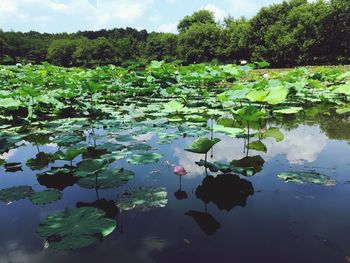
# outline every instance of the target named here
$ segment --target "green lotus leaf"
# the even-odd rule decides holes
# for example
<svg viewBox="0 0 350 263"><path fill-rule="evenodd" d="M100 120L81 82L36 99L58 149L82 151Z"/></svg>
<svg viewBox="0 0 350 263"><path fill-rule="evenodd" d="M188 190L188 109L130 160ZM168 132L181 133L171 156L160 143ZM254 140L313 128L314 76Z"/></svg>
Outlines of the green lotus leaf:
<svg viewBox="0 0 350 263"><path fill-rule="evenodd" d="M62 198L62 193L59 191L54 189L50 189L40 192L36 192L32 194L29 198L30 201L35 205L43 205L54 202Z"/></svg>
<svg viewBox="0 0 350 263"><path fill-rule="evenodd" d="M258 110L256 107L252 106L246 106L237 111L237 116L246 121L251 122L258 121L266 116L265 112Z"/></svg>
<svg viewBox="0 0 350 263"><path fill-rule="evenodd" d="M164 155L157 153L142 152L137 154L132 155L128 160L127 158L128 163L133 164L137 164L135 165L142 164L148 164L157 163L161 158L162 160L163 156Z"/></svg>
<svg viewBox="0 0 350 263"><path fill-rule="evenodd" d="M156 143L161 144L170 144L174 142L174 140L178 139L179 137L179 135L175 133L166 133L160 132L158 133L159 141Z"/></svg>
<svg viewBox="0 0 350 263"><path fill-rule="evenodd" d="M56 137L52 139L52 142L56 143L60 146L69 146L73 144L76 144L83 140L83 137L80 135L73 133L69 134L63 134Z"/></svg>
<svg viewBox="0 0 350 263"><path fill-rule="evenodd" d="M325 175L319 173L313 172L298 172L292 171L290 172L282 172L278 174L277 173L277 177L285 181L286 183L289 182L297 184L311 183L314 184L328 186L332 186L336 185L336 181Z"/></svg>
<svg viewBox="0 0 350 263"><path fill-rule="evenodd" d="M266 154L267 150L267 147L260 141L256 141L251 143L250 143L245 146L249 149L250 149L258 151L265 152Z"/></svg>
<svg viewBox="0 0 350 263"><path fill-rule="evenodd" d="M116 188L121 186L125 184L134 178L134 172L128 170L124 170L123 168L119 169L115 169L103 168L97 175L87 176L82 178L78 180L78 185L84 188L92 189L96 188L97 189L107 189Z"/></svg>
<svg viewBox="0 0 350 263"><path fill-rule="evenodd" d="M104 149L108 151L109 152L114 152L119 151L126 148L126 146L125 145L114 143L109 142L99 145L94 149L99 150L100 150Z"/></svg>
<svg viewBox="0 0 350 263"><path fill-rule="evenodd" d="M128 135L118 135L114 138L116 141L125 142L133 141L135 140L132 135L126 134Z"/></svg>
<svg viewBox="0 0 350 263"><path fill-rule="evenodd" d="M265 162L263 158L259 155L255 156L247 156L239 160L234 160L230 163L232 171L247 176L252 176L261 171Z"/></svg>
<svg viewBox="0 0 350 263"><path fill-rule="evenodd" d="M215 138L212 140L206 137L200 137L191 144L190 148L184 150L195 153L204 154L208 152L214 145L221 141L219 138Z"/></svg>
<svg viewBox="0 0 350 263"><path fill-rule="evenodd" d="M152 146L149 145L144 143L135 143L137 144L132 144L127 146L127 150L130 151L147 151L152 149Z"/></svg>
<svg viewBox="0 0 350 263"><path fill-rule="evenodd" d="M74 174L74 176L79 177L83 177L91 175L94 175L99 172L108 165L108 161L104 159L89 159L83 161L78 164L78 167Z"/></svg>
<svg viewBox="0 0 350 263"><path fill-rule="evenodd" d="M181 103L177 101L173 100L174 101L171 101L167 103L163 104L164 109L162 110L165 112L170 113L174 112L178 112L184 109L184 105Z"/></svg>
<svg viewBox="0 0 350 263"><path fill-rule="evenodd" d="M147 187L139 187L141 188L130 189L132 190L122 192L118 197L117 200L118 207L122 210L130 210L135 209L142 210L146 210L154 208L158 208L165 207L168 201L166 189L162 187L157 188Z"/></svg>
<svg viewBox="0 0 350 263"><path fill-rule="evenodd" d="M219 132L231 137L235 138L238 135L244 133L244 130L240 128L227 127L220 125L216 125L213 127L213 131L215 132Z"/></svg>
<svg viewBox="0 0 350 263"><path fill-rule="evenodd" d="M86 152L86 148L81 147L79 148L71 148L66 151L67 152L57 151L58 152L54 153L53 158L55 160L64 160L71 161L77 157L77 156Z"/></svg>
<svg viewBox="0 0 350 263"><path fill-rule="evenodd" d="M246 96L247 99L253 102L259 102L264 101L264 100L266 97L268 93L268 91L266 90L251 90Z"/></svg>
<svg viewBox="0 0 350 263"><path fill-rule="evenodd" d="M9 188L0 190L0 202L9 202L18 201L22 199L24 199L32 195L34 191L33 191L32 187L28 186L15 186Z"/></svg>
<svg viewBox="0 0 350 263"><path fill-rule="evenodd" d="M266 131L263 133L262 134L262 138L266 138L271 137L275 139L276 139L277 142L283 141L284 140L284 136L281 131L277 128L272 127L270 128Z"/></svg>
<svg viewBox="0 0 350 263"><path fill-rule="evenodd" d="M277 86L273 87L269 87L269 91L268 95L262 100L270 104L274 105L282 103L285 101L288 94L288 89L283 86Z"/></svg>
<svg viewBox="0 0 350 263"><path fill-rule="evenodd" d="M50 248L58 250L64 250L75 249L88 246L99 241L104 237L112 233L117 226L116 221L105 217L105 212L99 209L90 207L83 207L79 208L73 208L62 211L49 216L39 225L36 231L37 235L42 238L45 238L48 243Z"/></svg>

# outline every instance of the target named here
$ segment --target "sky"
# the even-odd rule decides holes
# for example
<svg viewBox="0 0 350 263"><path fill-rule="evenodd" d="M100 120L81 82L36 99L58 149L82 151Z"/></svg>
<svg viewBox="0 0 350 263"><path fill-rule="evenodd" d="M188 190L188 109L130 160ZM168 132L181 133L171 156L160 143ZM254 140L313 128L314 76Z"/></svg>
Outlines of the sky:
<svg viewBox="0 0 350 263"><path fill-rule="evenodd" d="M217 0L213 1L201 0L0 0L0 28L4 31L18 31L27 32L31 30L41 32L53 33L68 32L68 33L87 30L95 30L116 28L123 27L132 27L140 30L145 29L149 31L176 33L176 27L178 23L183 17L201 9L206 9L214 12L216 19L222 21L224 17L230 14L235 17L245 16L246 17L251 17L255 15L261 7L276 3L282 2L282 0Z"/></svg>

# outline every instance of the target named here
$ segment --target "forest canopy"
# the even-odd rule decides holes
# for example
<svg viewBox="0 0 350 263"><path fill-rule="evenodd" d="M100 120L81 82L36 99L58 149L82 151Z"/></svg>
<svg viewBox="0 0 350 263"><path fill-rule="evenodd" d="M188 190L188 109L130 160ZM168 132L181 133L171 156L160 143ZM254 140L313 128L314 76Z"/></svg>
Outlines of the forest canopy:
<svg viewBox="0 0 350 263"><path fill-rule="evenodd" d="M253 17L249 19L243 17L239 18L227 17L222 21L216 21L213 13L207 10L200 10L182 19L177 26L179 34L150 32L128 28L118 28L109 30L85 31L70 34L66 33L54 34L33 32L6 32L0 31L0 64L30 63L37 64L46 61L56 65L69 67L74 66L90 67L109 64L122 65L145 64L152 60L163 60L167 62L178 62L184 64L206 62L236 63L242 60L256 61L265 60L270 62L272 66L286 66L324 64L345 64L350 62L350 0L319 0L311 3L306 0L290 0L264 7Z"/></svg>

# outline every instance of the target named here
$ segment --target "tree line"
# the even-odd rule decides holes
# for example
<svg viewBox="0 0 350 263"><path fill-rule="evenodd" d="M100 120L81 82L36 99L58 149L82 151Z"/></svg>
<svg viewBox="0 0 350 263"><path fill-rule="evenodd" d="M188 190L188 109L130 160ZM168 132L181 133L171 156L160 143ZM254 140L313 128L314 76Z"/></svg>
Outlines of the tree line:
<svg viewBox="0 0 350 263"><path fill-rule="evenodd" d="M319 0L315 2L309 2L305 0L290 0L262 8L252 19L227 17L223 21L217 22L213 13L207 10L200 10L182 19L177 26L178 34L150 32L143 30L139 31L132 28L79 32L70 34L66 33L56 34L40 33L32 31L26 33L18 32L6 32L0 31L0 64L29 63L39 63L46 61L59 66L77 66L92 67L98 65L112 64L126 66L136 64L145 64L152 60L163 60L167 62L176 62L185 64L206 62L223 63L236 63L242 60L257 61L264 60L269 61L272 65L281 67L299 65L328 64L345 64L350 62L350 0Z"/></svg>

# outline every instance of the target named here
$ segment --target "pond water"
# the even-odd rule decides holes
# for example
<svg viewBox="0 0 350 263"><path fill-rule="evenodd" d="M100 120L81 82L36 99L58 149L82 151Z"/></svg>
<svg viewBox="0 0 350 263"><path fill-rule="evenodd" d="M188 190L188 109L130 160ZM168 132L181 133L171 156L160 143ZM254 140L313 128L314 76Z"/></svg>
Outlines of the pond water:
<svg viewBox="0 0 350 263"><path fill-rule="evenodd" d="M191 130L206 136L222 139L208 152L208 161L229 163L233 160L252 157L248 166L255 167L253 177L229 173L213 172L196 164L204 155L184 151L197 138L177 133L176 124L164 126L140 124L132 126L121 125L107 130L99 121L94 122L91 130L86 120L64 121L49 128L56 133L49 135L49 142L20 139L7 153L3 153L0 157L8 163L21 163L21 170L9 172L4 166L0 167L0 189L21 185L27 185L37 192L50 188L60 189L63 195L59 200L43 205L34 205L28 198L0 203L0 263L85 262L243 262L315 262L322 263L345 262L350 252L350 235L346 234L350 226L349 202L350 198L350 145L349 118L327 115L319 118L287 118L267 124L265 128L275 127L283 134L283 138L259 137L267 149L258 151L245 147L247 143L245 138L233 138L221 133L206 131L203 126L195 125ZM129 159L135 152L131 152L124 158L113 162L108 166L112 169L122 168L134 172L134 178L117 187L110 189L97 189L80 186L76 181L44 180L38 180L37 174L46 172L53 167L61 167L70 162L57 160L39 169L27 163L28 159L35 158L38 152L55 153L62 141L56 137L65 125L75 125L84 131L81 142L73 142L69 145L88 145L97 147L107 142L127 145L144 142L152 146L151 152L163 154L162 158L157 162L149 164L133 164ZM46 240L37 234L37 228L47 217L69 208L76 208L85 206L102 207L118 225L113 232L90 245L72 250L52 250ZM123 191L139 187L163 187L167 193L167 204L131 209L118 209L118 199ZM327 183L303 182L296 183L290 178L280 178L276 175L284 172L304 172L325 176ZM180 177L174 174L172 165L183 165L188 175ZM72 161L74 167L84 158L80 155ZM132 134L133 140L127 136L122 137L116 134ZM164 134L179 134L171 139ZM134 132L141 128L145 129L142 133ZM67 143L59 149L67 149Z"/></svg>

